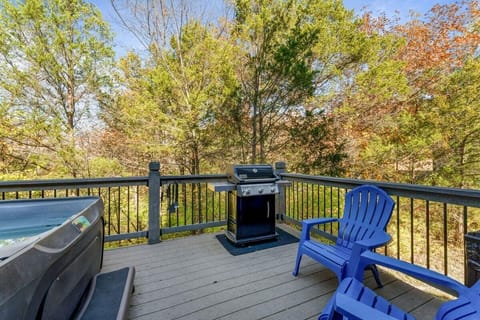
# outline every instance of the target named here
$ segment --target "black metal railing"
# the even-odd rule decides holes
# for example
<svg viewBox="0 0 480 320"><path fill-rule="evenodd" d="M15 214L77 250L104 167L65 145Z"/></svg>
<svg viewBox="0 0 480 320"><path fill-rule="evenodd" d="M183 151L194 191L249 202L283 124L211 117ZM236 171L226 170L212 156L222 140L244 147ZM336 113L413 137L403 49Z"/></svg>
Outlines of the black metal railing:
<svg viewBox="0 0 480 320"><path fill-rule="evenodd" d="M0 182L0 196L1 200L22 199L53 198L87 196L99 196L104 201L105 241L107 242L141 238L147 236L148 216L148 177L127 177L125 178L72 179L39 180Z"/></svg>
<svg viewBox="0 0 480 320"><path fill-rule="evenodd" d="M289 181L290 185L282 188L277 198L276 213L278 218L298 226L303 219L314 217L339 217L343 211L343 201L345 193L352 188L364 184L374 184L385 190L397 203L387 230L394 240L382 250L385 254L433 269L463 281L464 265L464 233L480 229L480 191L433 187L425 186L285 173L283 163L276 163L276 169L282 179ZM226 175L161 176L159 163L150 163L150 176L140 177L87 179L73 179L0 182L0 199L46 198L97 195L103 199L104 207L106 241L141 242L155 243L174 234L200 232L213 228L223 227L226 223L227 196L225 192L216 193L208 189L207 183L226 181ZM336 226L332 224L316 230L334 240Z"/></svg>
<svg viewBox="0 0 480 320"><path fill-rule="evenodd" d="M225 181L226 175L160 176L158 163L150 163L150 176L140 177L81 179L61 179L0 182L0 200L51 198L86 196L99 196L104 202L105 242L118 242L122 245L143 242L156 243L172 234L177 234L189 232L203 232L208 229L220 227L226 224L226 205L227 197L225 193L215 193L207 188L208 182Z"/></svg>
<svg viewBox="0 0 480 320"><path fill-rule="evenodd" d="M208 183L213 182L223 181L227 178L222 175L204 175L200 176L161 176L161 186L160 201L161 205L160 220L161 235L181 232L192 231L202 231L205 229L226 225L227 200L227 196L225 192L214 192L208 188Z"/></svg>
<svg viewBox="0 0 480 320"><path fill-rule="evenodd" d="M397 202L387 230L392 236L392 242L382 250L385 254L429 268L463 281L464 275L464 234L480 228L480 191L383 182L362 180L357 180L284 173L281 177L292 182L291 187L287 189L285 218L288 222L299 225L301 220L314 217L340 217L343 211L343 201L345 193L352 188L364 184L373 184L385 190ZM337 226L333 224L323 226L315 231L335 240L330 234L335 234Z"/></svg>
<svg viewBox="0 0 480 320"><path fill-rule="evenodd" d="M158 162L152 162L150 165L150 171L148 179L149 191L149 221L148 242L151 244L159 242L161 237L165 238L169 234L187 232L202 232L207 229L211 228L220 227L226 224L226 197L225 193L215 193L207 188L207 183L222 181L226 181L226 175L200 175L178 176L160 176L160 166Z"/></svg>

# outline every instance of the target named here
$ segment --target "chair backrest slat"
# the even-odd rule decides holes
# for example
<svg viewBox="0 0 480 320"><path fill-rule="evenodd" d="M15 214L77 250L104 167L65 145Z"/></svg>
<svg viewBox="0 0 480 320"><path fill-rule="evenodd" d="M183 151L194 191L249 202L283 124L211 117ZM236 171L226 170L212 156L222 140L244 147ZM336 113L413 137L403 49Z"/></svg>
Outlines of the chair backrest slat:
<svg viewBox="0 0 480 320"><path fill-rule="evenodd" d="M374 235L375 231L381 230L385 231L387 225L390 219L395 203L391 197L384 191L372 185L364 185L353 189L346 194L345 199L345 204L343 216L339 222L339 229L337 241L337 245L343 246L348 248L352 248L353 242L361 240L368 239Z"/></svg>

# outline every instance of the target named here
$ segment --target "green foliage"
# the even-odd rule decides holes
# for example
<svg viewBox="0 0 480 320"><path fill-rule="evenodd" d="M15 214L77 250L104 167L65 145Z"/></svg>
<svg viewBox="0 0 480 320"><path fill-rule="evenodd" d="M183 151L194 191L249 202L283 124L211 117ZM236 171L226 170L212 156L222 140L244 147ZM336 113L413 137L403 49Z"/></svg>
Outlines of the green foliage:
<svg viewBox="0 0 480 320"><path fill-rule="evenodd" d="M238 65L238 74L241 80L241 88L242 102L238 111L243 115L238 119L250 123L250 131L244 132L242 144L250 146L249 161L254 162L264 162L270 154L277 152L279 147L273 138L281 134L287 112L291 108L300 104L314 93L314 80L316 72L312 67L313 59L313 47L318 40L317 35L318 27L313 22L315 17L307 10L309 3L300 1L249 1L237 0L235 4L235 23L232 36L236 39L240 46L242 63Z"/></svg>
<svg viewBox="0 0 480 320"><path fill-rule="evenodd" d="M109 85L108 69L113 57L109 27L102 19L99 11L91 5L79 0L70 1L60 0L30 0L23 2L15 2L4 0L0 2L0 66L2 70L2 77L0 81L0 103L7 119L3 120L0 139L6 143L11 143L16 147L9 149L7 155L10 160L18 159L23 168L42 168L46 172L58 170L73 177L82 174L83 157L77 143L79 133L87 128L95 109L108 91Z"/></svg>
<svg viewBox="0 0 480 320"><path fill-rule="evenodd" d="M424 20L412 20L402 25L380 18L374 19L368 14L364 15L364 28L369 44L369 57L359 70L352 69L349 77L340 88L344 89L338 101L341 107L334 109L335 115L349 140L346 151L349 155L349 171L347 175L357 177L415 183L462 187L478 187L478 138L478 104L477 97L478 65L475 50L480 45L478 33L472 26L478 23L478 4L461 3L434 7Z"/></svg>
<svg viewBox="0 0 480 320"><path fill-rule="evenodd" d="M439 138L433 146L432 144L435 166L436 182L457 187L478 187L480 183L480 142L478 138L480 134L480 63L479 58L468 60L464 67L451 74L443 83L438 95L432 100L431 117L434 121Z"/></svg>
<svg viewBox="0 0 480 320"><path fill-rule="evenodd" d="M88 176L93 177L112 177L122 175L120 176L125 176L129 174L125 169L124 165L117 159L108 158L104 157L93 157L89 162L88 168L89 168Z"/></svg>
<svg viewBox="0 0 480 320"><path fill-rule="evenodd" d="M235 90L236 82L233 71L233 48L228 42L216 37L215 30L192 20L183 27L180 41L175 37L171 39L171 48L160 48L152 47L153 57L147 63L143 63L138 56L131 54L122 59L120 66L122 73L121 81L127 86L120 92L118 100L113 104L104 108L104 117L109 125L126 137L134 153L147 155L147 161L154 159L164 159L178 166L173 168L163 167L168 172L199 173L202 167L202 162L215 158L219 147L216 141L216 125L214 117L226 103ZM142 166L148 165L143 161Z"/></svg>
<svg viewBox="0 0 480 320"><path fill-rule="evenodd" d="M405 23L366 13L359 17L336 0L238 0L231 2L235 13L231 19L207 24L201 15L190 15L189 4L170 3L167 10L159 11L154 2L122 1L131 10L132 24L126 25L145 45L146 53L131 53L119 59L115 73L111 67L113 56L109 29L94 6L81 0L29 0L23 2L0 0L0 64L3 74L0 84L0 173L6 177L45 176L75 176L145 174L148 161L161 160L163 173L181 174L223 171L226 162L270 162L286 159L292 171L463 187L479 187L479 110L478 5L469 1L456 5L437 6L422 20L412 20Z"/></svg>
<svg viewBox="0 0 480 320"><path fill-rule="evenodd" d="M131 53L119 60L119 69L117 81L123 85L115 95L111 103L102 105L102 118L108 126L108 133L102 137L99 147L104 155L118 157L124 165L137 171L140 166L144 171L148 166L148 161L167 156L170 149L169 144L162 141L169 141L169 134L165 131L174 115L168 111L168 101L165 93L169 91L169 83L168 74L160 68L152 68L141 61L140 57Z"/></svg>
<svg viewBox="0 0 480 320"><path fill-rule="evenodd" d="M291 159L286 154L286 158L289 164L289 168L295 172L310 173L333 176L341 176L344 172L342 162L347 155L343 153L344 144L336 142L335 136L338 134L335 130L332 124L332 119L319 110L307 111L304 114L292 119L290 130L290 137L288 140L288 149L297 151Z"/></svg>
<svg viewBox="0 0 480 320"><path fill-rule="evenodd" d="M473 59L466 62L465 66L450 74L446 74L435 89L435 94L431 96L426 94L410 101L411 107L383 116L382 120L369 137L368 143L360 153L360 163L356 170L372 178L415 183L474 188L479 185L479 162L480 146L478 138L480 132L479 85L480 76L478 59Z"/></svg>

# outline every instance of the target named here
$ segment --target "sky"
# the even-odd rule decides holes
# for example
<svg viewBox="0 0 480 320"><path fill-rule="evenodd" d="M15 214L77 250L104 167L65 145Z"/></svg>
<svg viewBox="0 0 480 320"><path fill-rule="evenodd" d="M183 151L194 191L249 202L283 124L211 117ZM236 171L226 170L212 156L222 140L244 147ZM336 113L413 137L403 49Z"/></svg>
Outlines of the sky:
<svg viewBox="0 0 480 320"><path fill-rule="evenodd" d="M344 6L349 9L353 9L357 14L361 13L363 9L373 12L375 14L385 13L387 16L392 17L398 13L402 20L407 20L411 11L415 12L423 16L431 8L436 4L445 4L454 3L454 0L366 0L343 0ZM104 18L110 24L115 35L115 49L118 56L123 56L127 51L132 50L141 51L142 47L134 37L128 34L120 25L111 6L110 0L89 0L93 3L101 10ZM193 1L208 1L210 7L215 6L216 1L220 7L223 0L190 0Z"/></svg>

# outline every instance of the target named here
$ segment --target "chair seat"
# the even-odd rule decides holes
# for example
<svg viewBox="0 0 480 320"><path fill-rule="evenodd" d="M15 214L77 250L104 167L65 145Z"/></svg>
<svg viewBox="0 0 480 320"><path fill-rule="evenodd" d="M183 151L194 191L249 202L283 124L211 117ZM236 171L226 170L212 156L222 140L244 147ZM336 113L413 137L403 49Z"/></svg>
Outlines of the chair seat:
<svg viewBox="0 0 480 320"><path fill-rule="evenodd" d="M303 243L303 249L307 255L311 257L315 260L322 260L326 266L332 269L341 270L346 262L350 259L351 254L351 250L347 248L334 245L325 244L317 242L313 240L308 240Z"/></svg>

